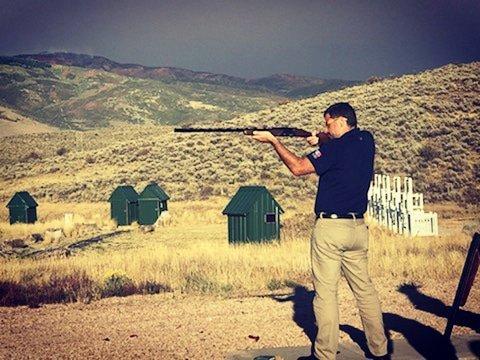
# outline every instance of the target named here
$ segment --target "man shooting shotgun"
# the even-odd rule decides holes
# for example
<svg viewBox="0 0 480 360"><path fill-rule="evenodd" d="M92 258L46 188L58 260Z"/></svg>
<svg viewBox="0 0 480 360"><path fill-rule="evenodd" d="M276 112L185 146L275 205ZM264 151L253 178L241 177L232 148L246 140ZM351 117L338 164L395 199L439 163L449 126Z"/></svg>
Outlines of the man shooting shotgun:
<svg viewBox="0 0 480 360"><path fill-rule="evenodd" d="M315 293L313 305L318 331L313 347L313 354L308 358L315 359L335 359L338 345L339 329L339 319L337 297L338 280L343 272L356 298L369 349L373 358L388 359L387 348L387 340L385 335L380 304L377 293L369 277L367 257L368 245L368 230L364 222L363 216L367 208L367 193L373 172L375 146L372 133L358 129L355 110L347 103L336 103L327 108L324 113L326 132L331 140L323 143L315 134L306 138L310 145L320 143L319 148L304 157L299 157L286 148L272 131L253 131L252 138L260 142L271 144L278 155L294 176L298 176L316 173L319 177L315 206L316 219L311 240L311 254L313 278Z"/></svg>

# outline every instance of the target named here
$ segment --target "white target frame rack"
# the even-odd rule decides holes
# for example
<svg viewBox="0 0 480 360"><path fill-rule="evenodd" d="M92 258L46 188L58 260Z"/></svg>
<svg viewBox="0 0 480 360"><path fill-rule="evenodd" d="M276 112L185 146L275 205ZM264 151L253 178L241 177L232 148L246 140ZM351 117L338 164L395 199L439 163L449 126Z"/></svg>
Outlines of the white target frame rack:
<svg viewBox="0 0 480 360"><path fill-rule="evenodd" d="M411 177L404 177L403 184L399 176L392 177L392 182L389 176L380 174L375 174L370 186L368 193L368 214L371 219L394 232L407 236L438 236L438 217L436 212L424 212L423 193L413 193L413 181Z"/></svg>

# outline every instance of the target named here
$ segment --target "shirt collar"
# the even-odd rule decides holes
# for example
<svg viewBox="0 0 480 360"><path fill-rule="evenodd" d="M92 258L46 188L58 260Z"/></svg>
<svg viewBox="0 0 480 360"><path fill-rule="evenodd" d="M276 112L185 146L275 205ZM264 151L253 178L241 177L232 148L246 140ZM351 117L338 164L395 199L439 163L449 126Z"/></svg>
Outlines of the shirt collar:
<svg viewBox="0 0 480 360"><path fill-rule="evenodd" d="M361 130L357 127L354 128L348 131L339 138L337 140L349 139L350 138L359 132Z"/></svg>

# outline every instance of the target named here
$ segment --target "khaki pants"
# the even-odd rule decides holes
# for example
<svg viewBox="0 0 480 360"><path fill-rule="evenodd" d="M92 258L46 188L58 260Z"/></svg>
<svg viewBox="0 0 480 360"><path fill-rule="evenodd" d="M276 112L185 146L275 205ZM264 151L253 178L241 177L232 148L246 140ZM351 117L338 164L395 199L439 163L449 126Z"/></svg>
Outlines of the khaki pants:
<svg viewBox="0 0 480 360"><path fill-rule="evenodd" d="M368 347L373 355L380 356L387 354L387 341L384 330L381 309L377 293L369 277L367 257L368 245L368 230L363 219L317 219L311 241L311 255L315 294L313 306L318 328L318 333L314 345L314 355L320 359L335 359L338 345L339 329L339 315L337 295L338 283L341 273L343 273L356 299L367 341Z"/></svg>

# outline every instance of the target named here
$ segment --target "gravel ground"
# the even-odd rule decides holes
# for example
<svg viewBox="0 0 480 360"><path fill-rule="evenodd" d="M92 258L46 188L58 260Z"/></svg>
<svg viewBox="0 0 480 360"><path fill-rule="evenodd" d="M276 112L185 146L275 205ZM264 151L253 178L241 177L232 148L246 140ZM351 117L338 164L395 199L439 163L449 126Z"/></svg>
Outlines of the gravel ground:
<svg viewBox="0 0 480 360"><path fill-rule="evenodd" d="M301 287L291 295L226 299L204 296L189 296L181 294L165 294L106 299L88 304L81 303L45 305L38 308L16 307L0 308L0 358L5 359L101 358L202 359L223 359L227 354L237 350L270 347L299 346L309 345L313 329L311 303L312 293ZM393 338L417 336L438 336L443 332L446 322L446 304L451 304L457 284L452 282L423 284L421 288L405 287L402 292L397 290L402 281L375 279L383 306L385 320ZM340 305L341 341L349 341L358 334L361 324L351 293L343 279L339 291ZM453 334L473 334L480 332L480 291L477 279L459 321L465 326L455 326Z"/></svg>

